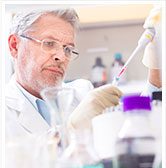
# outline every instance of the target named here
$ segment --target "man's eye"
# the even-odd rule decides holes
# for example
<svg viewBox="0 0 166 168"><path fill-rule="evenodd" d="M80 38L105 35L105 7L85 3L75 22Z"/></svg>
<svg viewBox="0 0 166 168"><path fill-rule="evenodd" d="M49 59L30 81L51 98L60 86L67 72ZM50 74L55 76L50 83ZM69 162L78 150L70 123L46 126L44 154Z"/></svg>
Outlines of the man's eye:
<svg viewBox="0 0 166 168"><path fill-rule="evenodd" d="M55 46L56 43L53 41L44 41L44 45L48 47L52 47Z"/></svg>

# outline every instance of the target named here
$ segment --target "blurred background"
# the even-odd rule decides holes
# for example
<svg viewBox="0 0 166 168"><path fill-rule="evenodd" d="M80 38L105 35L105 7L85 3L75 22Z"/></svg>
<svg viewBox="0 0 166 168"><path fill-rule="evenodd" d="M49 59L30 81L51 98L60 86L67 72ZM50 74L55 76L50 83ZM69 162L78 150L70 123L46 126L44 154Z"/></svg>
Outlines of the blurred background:
<svg viewBox="0 0 166 168"><path fill-rule="evenodd" d="M21 5L17 4L13 5L6 5L6 13L5 17L6 23L6 43L8 37L10 24L13 16L16 12L28 11L34 9L53 9L61 7L69 7L74 8L77 12L79 16L80 20L80 29L77 36L76 42L79 53L79 58L71 62L65 80L66 82L71 81L75 79L82 78L90 80L94 85L96 87L106 83L111 83L113 78L127 60L132 52L134 50L141 35L144 31L143 26L145 20L153 6L152 4L131 4L117 5L113 4L97 5L51 5ZM147 74L147 70L142 63L143 51L134 58L123 76L120 82L119 87L125 92L141 92L146 82ZM7 51L6 60L6 82L8 82L13 71L12 62L11 64L10 54L8 50L8 46L6 44L6 53Z"/></svg>

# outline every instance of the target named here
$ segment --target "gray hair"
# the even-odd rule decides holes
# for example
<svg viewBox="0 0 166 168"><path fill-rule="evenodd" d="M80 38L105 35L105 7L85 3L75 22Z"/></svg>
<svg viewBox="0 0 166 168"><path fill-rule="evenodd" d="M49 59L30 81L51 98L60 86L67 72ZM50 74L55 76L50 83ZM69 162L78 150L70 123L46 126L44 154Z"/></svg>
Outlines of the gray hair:
<svg viewBox="0 0 166 168"><path fill-rule="evenodd" d="M56 16L64 20L72 25L74 29L76 29L78 28L78 24L79 20L78 16L74 9L56 9L54 10L46 10L34 11L26 13L21 13L17 14L13 17L12 24L10 31L10 34L16 34L20 35L31 29L33 25L38 19L44 15L51 14Z"/></svg>

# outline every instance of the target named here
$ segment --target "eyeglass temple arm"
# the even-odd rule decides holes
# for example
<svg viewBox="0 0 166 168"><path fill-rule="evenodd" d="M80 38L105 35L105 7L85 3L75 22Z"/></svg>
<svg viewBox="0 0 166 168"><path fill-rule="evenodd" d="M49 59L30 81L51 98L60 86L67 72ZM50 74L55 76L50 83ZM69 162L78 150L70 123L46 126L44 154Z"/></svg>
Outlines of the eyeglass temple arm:
<svg viewBox="0 0 166 168"><path fill-rule="evenodd" d="M72 53L79 55L79 53L75 51L72 51Z"/></svg>
<svg viewBox="0 0 166 168"><path fill-rule="evenodd" d="M24 35L20 35L21 37L34 41L41 43L41 41L34 38L29 37Z"/></svg>

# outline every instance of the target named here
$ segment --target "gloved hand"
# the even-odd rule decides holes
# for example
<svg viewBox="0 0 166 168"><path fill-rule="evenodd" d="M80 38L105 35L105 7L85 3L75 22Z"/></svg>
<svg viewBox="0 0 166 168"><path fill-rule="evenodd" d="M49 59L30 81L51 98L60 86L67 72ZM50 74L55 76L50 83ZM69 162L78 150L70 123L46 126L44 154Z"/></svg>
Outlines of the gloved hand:
<svg viewBox="0 0 166 168"><path fill-rule="evenodd" d="M82 129L91 128L91 119L96 116L103 113L103 109L104 110L109 107L118 105L119 101L119 99L122 95L122 92L116 87L109 84L108 84L95 89L89 92L88 94L73 112L69 117L68 123L68 127L70 130L73 129Z"/></svg>
<svg viewBox="0 0 166 168"><path fill-rule="evenodd" d="M161 56L162 58L161 49L162 45L161 44L161 8L162 7L158 6L151 10L151 11L149 16L146 20L143 27L146 29L149 28L154 28L155 30L155 36L152 42L148 44L146 48L145 49L144 56L142 61L145 66L151 69L160 69L161 67Z"/></svg>

